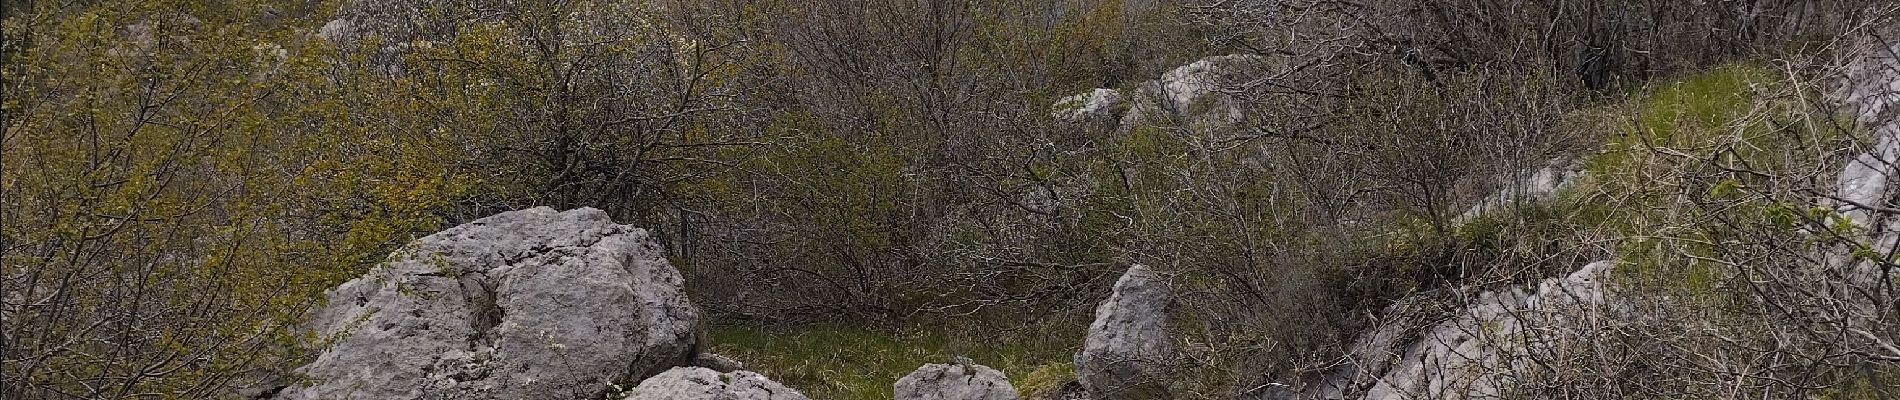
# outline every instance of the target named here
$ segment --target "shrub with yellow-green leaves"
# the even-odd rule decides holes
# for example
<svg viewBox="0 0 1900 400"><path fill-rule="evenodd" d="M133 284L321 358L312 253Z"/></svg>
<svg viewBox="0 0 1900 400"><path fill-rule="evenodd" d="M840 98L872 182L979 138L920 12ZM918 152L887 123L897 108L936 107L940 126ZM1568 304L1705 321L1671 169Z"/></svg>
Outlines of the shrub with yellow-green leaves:
<svg viewBox="0 0 1900 400"><path fill-rule="evenodd" d="M323 288L365 270L393 246L441 225L441 211L480 181L453 168L453 137L429 123L417 105L385 93L404 89L402 82L354 79L336 73L325 43L312 40L304 16L316 11L262 2L31 3L30 9L8 11L4 137L0 137L0 221L0 333L5 333L0 395L11 398L207 397L217 395L255 369L275 365L296 353L294 323Z"/></svg>

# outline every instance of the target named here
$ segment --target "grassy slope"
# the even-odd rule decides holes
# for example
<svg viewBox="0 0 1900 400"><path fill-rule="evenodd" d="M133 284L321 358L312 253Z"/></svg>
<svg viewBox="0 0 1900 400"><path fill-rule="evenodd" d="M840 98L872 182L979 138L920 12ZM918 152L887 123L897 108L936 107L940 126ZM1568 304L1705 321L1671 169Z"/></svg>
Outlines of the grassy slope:
<svg viewBox="0 0 1900 400"><path fill-rule="evenodd" d="M1816 111L1804 108L1804 97L1818 95L1805 88L1791 87L1778 72L1756 64L1729 64L1678 79L1656 83L1623 101L1578 113L1574 119L1587 128L1611 134L1598 152L1584 158L1591 179L1561 196L1560 201L1537 208L1559 218L1540 222L1567 226L1582 238L1594 238L1610 244L1619 267L1617 279L1641 290L1675 294L1694 307L1715 307L1726 290L1719 281L1727 279L1719 266L1683 255L1706 253L1707 229L1682 229L1711 221L1682 204L1685 193L1709 193L1710 198L1724 198L1722 193L1749 192L1748 183L1732 178L1711 181L1694 175L1710 173L1693 160L1714 158L1727 163L1760 167L1772 173L1832 163L1824 155L1811 152L1815 145L1866 132L1841 132L1823 128L1833 115L1808 114ZM1842 375L1835 386L1815 392L1818 399L1874 398L1886 388L1900 386L1900 365L1865 364L1835 372ZM1734 201L1721 212L1739 220L1768 225L1781 214L1816 212L1810 198L1790 200L1765 197ZM1837 170L1823 169L1821 178L1830 179ZM1804 119L1822 124L1802 125Z"/></svg>

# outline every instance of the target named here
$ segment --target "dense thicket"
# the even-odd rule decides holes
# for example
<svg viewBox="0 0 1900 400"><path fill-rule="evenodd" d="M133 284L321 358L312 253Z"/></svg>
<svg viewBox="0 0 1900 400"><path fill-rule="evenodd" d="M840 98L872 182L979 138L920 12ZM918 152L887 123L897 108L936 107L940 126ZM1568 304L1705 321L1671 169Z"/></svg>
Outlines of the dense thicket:
<svg viewBox="0 0 1900 400"><path fill-rule="evenodd" d="M57 398L204 397L252 370L295 356L293 322L322 289L360 273L415 236L494 212L537 205L599 208L662 237L699 303L721 321L794 324L821 321L902 323L953 318L1000 326L1080 321L1126 263L1153 265L1191 284L1185 312L1192 321L1214 386L1283 378L1323 365L1367 318L1395 298L1427 290L1535 278L1608 255L1600 230L1515 218L1476 234L1453 223L1461 211L1506 176L1597 146L1615 123L1575 117L1581 111L1641 91L1647 82L1734 61L1778 59L1803 78L1846 35L1893 12L1882 2L1239 1L1202 2L941 0L489 1L6 1L0 187L1 395ZM1131 93L1178 65L1225 52L1257 55L1262 72L1219 83L1244 118L1229 125L1158 118L1110 132L1060 123L1049 115L1055 99L1101 86Z"/></svg>

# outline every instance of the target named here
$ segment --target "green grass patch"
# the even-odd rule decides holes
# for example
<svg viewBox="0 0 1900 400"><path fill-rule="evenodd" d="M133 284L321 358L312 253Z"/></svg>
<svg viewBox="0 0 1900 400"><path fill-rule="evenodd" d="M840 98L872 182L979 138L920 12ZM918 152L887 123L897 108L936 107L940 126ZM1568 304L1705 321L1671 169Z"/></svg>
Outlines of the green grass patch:
<svg viewBox="0 0 1900 400"><path fill-rule="evenodd" d="M1690 76L1664 86L1647 96L1642 102L1639 119L1639 134L1644 134L1653 140L1662 141L1671 139L1677 144L1691 144L1708 138L1704 135L1684 135L1684 133L1705 133L1711 129L1726 126L1741 114L1754 109L1757 90L1778 80L1773 70L1751 64L1738 64L1721 67Z"/></svg>
<svg viewBox="0 0 1900 400"><path fill-rule="evenodd" d="M1772 80L1772 72L1758 66L1734 65L1713 69L1655 87L1623 104L1607 106L1635 115L1624 123L1608 122L1599 126L1622 126L1622 132L1605 144L1602 152L1585 160L1587 169L1596 180L1592 186L1592 200L1580 202L1579 214L1592 222L1603 236L1617 238L1614 247L1620 265L1618 274L1645 282L1673 282L1692 292L1707 289L1701 271L1706 268L1676 255L1685 244L1679 239L1691 239L1691 243L1708 239L1702 232L1670 229L1671 222L1684 218L1672 205L1680 202L1680 181L1658 182L1659 178L1676 178L1683 175L1681 161L1665 154L1700 156L1718 143L1724 135L1736 127L1734 121L1755 107L1758 86Z"/></svg>
<svg viewBox="0 0 1900 400"><path fill-rule="evenodd" d="M1641 171L1641 159L1651 146L1678 149L1699 149L1715 144L1717 138L1733 133L1738 128L1760 130L1761 127L1737 127L1732 123L1756 110L1759 94L1778 81L1774 70L1752 64L1734 64L1713 69L1658 86L1624 104L1606 106L1613 108L1622 108L1625 112L1602 113L1610 118L1618 118L1631 113L1637 116L1631 121L1592 125L1613 127L1620 126L1628 133L1618 135L1604 145L1601 153L1586 160L1587 170L1598 176L1627 176Z"/></svg>
<svg viewBox="0 0 1900 400"><path fill-rule="evenodd" d="M1019 392L1026 398L1032 398L1059 390L1065 384L1075 379L1075 369L1072 361L1059 361L1045 364L1032 371L1025 377L1014 383Z"/></svg>
<svg viewBox="0 0 1900 400"><path fill-rule="evenodd" d="M1655 86L1624 102L1602 106L1603 111L1579 114L1592 120L1582 125L1618 132L1605 143L1599 153L1585 158L1585 166L1592 179L1582 202L1583 214L1617 233L1640 234L1645 221L1661 217L1653 212L1681 199L1657 188L1682 183L1677 181L1658 182L1657 178L1670 178L1681 175L1682 160L1669 158L1680 155L1705 156L1719 148L1735 150L1737 155L1747 156L1749 146L1721 146L1725 144L1748 143L1770 129L1758 118L1749 118L1751 114L1761 111L1761 94L1771 90L1778 81L1774 71L1755 64L1734 64L1713 69Z"/></svg>
<svg viewBox="0 0 1900 400"><path fill-rule="evenodd" d="M1004 372L1014 382L1028 383L1059 378L1059 367L1050 366L1068 363L1082 338L1080 328L1056 330L1029 329L985 335L954 333L931 327L915 327L893 330L846 326L812 326L793 329L780 329L746 326L725 326L712 328L713 351L741 360L751 369L796 389L815 399L889 399L893 397L893 384L900 378L926 363L947 363L959 355Z"/></svg>
<svg viewBox="0 0 1900 400"><path fill-rule="evenodd" d="M1719 250L1738 238L1778 234L1797 239L1797 220L1826 219L1824 214L1798 218L1812 207L1808 196L1792 198L1765 190L1791 183L1769 181L1773 177L1817 164L1814 154L1840 132L1821 131L1797 122L1810 117L1778 72L1758 64L1745 63L1722 66L1651 87L1626 101L1601 107L1609 112L1589 113L1595 121L1585 124L1619 132L1604 145L1602 151L1584 160L1592 180L1579 190L1576 213L1598 238L1612 239L1619 266L1617 274L1647 288L1672 292L1680 298L1716 303L1724 301L1725 267L1710 261L1720 258ZM1723 170L1717 166L1735 166L1761 172L1754 174ZM1733 220L1736 226L1726 226L1717 219Z"/></svg>
<svg viewBox="0 0 1900 400"><path fill-rule="evenodd" d="M1863 363L1858 366L1834 373L1842 376L1838 385L1822 390L1815 398L1832 400L1865 399L1890 399L1900 395L1900 365L1867 363Z"/></svg>

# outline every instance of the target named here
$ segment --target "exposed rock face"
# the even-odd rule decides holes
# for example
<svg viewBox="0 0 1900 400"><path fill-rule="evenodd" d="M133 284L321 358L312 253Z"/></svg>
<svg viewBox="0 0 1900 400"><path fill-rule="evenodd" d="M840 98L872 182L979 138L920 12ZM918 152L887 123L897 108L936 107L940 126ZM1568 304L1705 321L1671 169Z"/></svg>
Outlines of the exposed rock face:
<svg viewBox="0 0 1900 400"><path fill-rule="evenodd" d="M1821 205L1831 207L1851 222L1857 229L1846 234L1854 243L1839 243L1821 251L1822 266L1810 271L1798 271L1781 279L1785 282L1830 282L1805 289L1832 300L1827 309L1817 313L1819 317L1862 332L1882 332L1880 328L1866 328L1887 323L1891 318L1883 318L1892 307L1890 292L1872 288L1890 287L1896 282L1888 264L1876 261L1882 257L1855 256L1858 251L1864 254L1894 254L1900 247L1900 212L1893 211L1900 206L1900 186L1893 183L1900 170L1900 90L1900 44L1876 38L1867 39L1847 62L1841 90L1833 96L1862 128L1871 132L1870 144L1840 169L1833 197L1818 199ZM1871 346L1890 352L1897 337L1890 335ZM1844 277L1846 286L1831 281Z"/></svg>
<svg viewBox="0 0 1900 400"><path fill-rule="evenodd" d="M1501 398L1516 385L1537 381L1535 360L1562 360L1558 343L1584 341L1590 334L1591 318L1626 318L1627 304L1618 303L1615 291L1599 280L1611 270L1611 263L1597 261L1566 277L1544 280L1534 289L1513 289L1482 293L1442 323L1401 305L1386 311L1387 321L1363 333L1347 356L1347 364L1337 369L1315 387L1308 387L1302 398L1343 399ZM1900 219L1888 212L1899 192L1890 179L1900 171L1900 120L1900 72L1900 45L1882 43L1863 50L1847 63L1848 75L1836 97L1860 123L1873 132L1866 149L1840 168L1833 196L1819 200L1867 231L1855 233L1879 254L1900 245ZM1777 279L1802 278L1790 283L1848 278L1848 286L1835 281L1809 288L1818 292L1880 285L1875 264L1854 259L1845 248L1826 248L1813 258L1823 262L1811 271L1792 272ZM1467 212L1467 217L1503 203L1492 199L1540 199L1566 185L1564 170L1547 168L1528 175L1524 181ZM1827 314L1845 326L1869 321L1852 315L1881 316L1871 301L1855 301L1853 293L1827 293L1828 298L1846 300L1829 303Z"/></svg>
<svg viewBox="0 0 1900 400"><path fill-rule="evenodd" d="M682 292L680 274L663 257L663 252L642 229L613 223L604 212L589 208L560 212L543 207L497 214L420 239L393 255L387 264L331 290L309 327L335 342L313 362L297 370L311 382L281 391L278 399L493 399L594 397L607 392L614 382L627 382L690 361L699 313Z"/></svg>
<svg viewBox="0 0 1900 400"><path fill-rule="evenodd" d="M625 394L624 400L808 400L803 394L756 373L745 371L725 373L699 367L682 367L669 370L645 380Z"/></svg>
<svg viewBox="0 0 1900 400"><path fill-rule="evenodd" d="M1838 199L1832 201L1840 212L1847 215L1858 225L1865 227L1874 226L1877 208L1884 206L1893 196L1893 189L1889 183L1893 175L1900 172L1900 119L1895 119L1900 110L1900 86L1900 73L1892 72L1900 69L1900 59L1894 56L1900 49L1900 43L1883 50L1878 47L1863 52L1865 56L1850 61L1843 91L1838 97L1860 124L1869 128L1874 134L1871 149L1846 163L1837 179Z"/></svg>
<svg viewBox="0 0 1900 400"><path fill-rule="evenodd" d="M1074 360L1078 380L1093 399L1102 400L1167 398L1166 370L1175 363L1177 352L1169 333L1173 294L1167 278L1144 266L1136 265L1129 268L1118 281L1110 298L1097 308L1083 347Z"/></svg>
<svg viewBox="0 0 1900 400"><path fill-rule="evenodd" d="M1017 392L1004 374L994 369L981 365L961 364L927 364L898 380L894 386L895 400L1018 400Z"/></svg>
<svg viewBox="0 0 1900 400"><path fill-rule="evenodd" d="M404 74L403 55L411 52L418 46L427 46L429 42L450 37L460 22L473 16L457 11L457 2L445 0L349 0L342 3L333 19L326 22L315 31L315 36L348 51L366 51L366 66L378 72L388 74ZM493 9L496 4L491 0L473 0L465 4L471 7Z"/></svg>
<svg viewBox="0 0 1900 400"><path fill-rule="evenodd" d="M1526 380L1536 357L1545 355L1555 341L1563 340L1565 334L1588 335L1575 329L1544 329L1554 327L1575 328L1582 318L1591 318L1605 311L1606 285L1598 278L1607 276L1613 263L1603 260L1585 266L1566 277L1544 280L1533 290L1519 288L1481 293L1453 318L1410 334L1421 322L1415 319L1385 324L1360 336L1347 362L1316 389L1318 399L1498 398L1515 384Z"/></svg>

